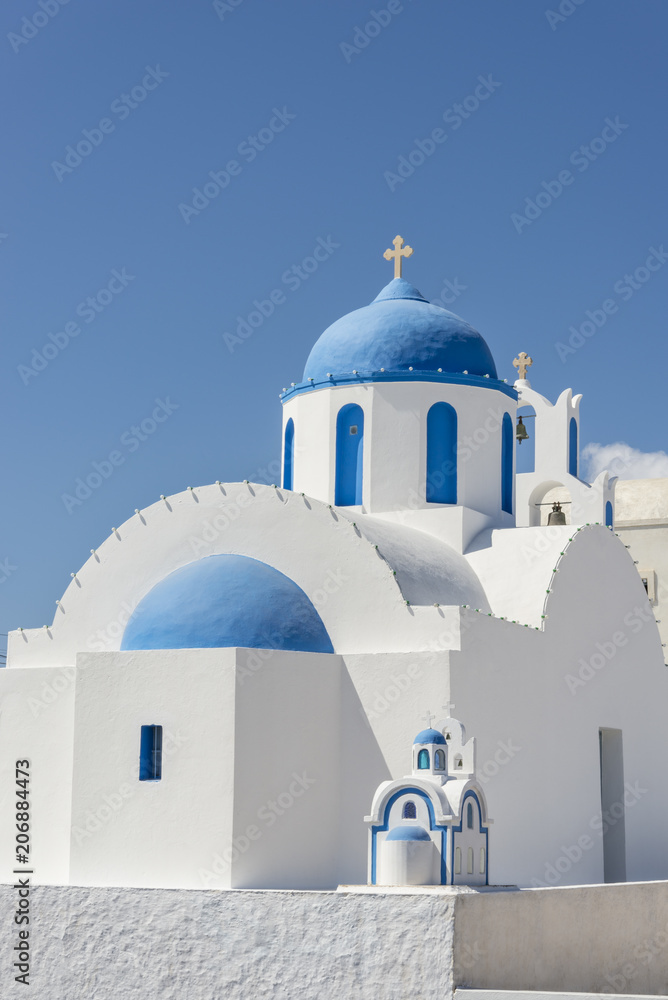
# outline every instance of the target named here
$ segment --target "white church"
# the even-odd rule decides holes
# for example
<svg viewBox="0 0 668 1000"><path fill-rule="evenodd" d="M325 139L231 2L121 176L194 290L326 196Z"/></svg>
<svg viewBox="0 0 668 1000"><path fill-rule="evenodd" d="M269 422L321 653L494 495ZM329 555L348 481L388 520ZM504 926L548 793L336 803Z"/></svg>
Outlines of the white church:
<svg viewBox="0 0 668 1000"><path fill-rule="evenodd" d="M395 277L366 305L342 301L347 312L316 339L300 379L282 392L282 480L274 485L218 482L162 497L115 529L73 576L48 627L13 630L0 680L1 795L12 802L15 758L29 758L32 772L32 847L40 886L189 890L286 890L383 892L383 887L476 887L557 888L668 879L668 673L654 610L631 554L615 531L615 480L604 473L590 485L578 474L579 398L566 389L553 404L530 386L527 354L519 354L515 384L500 378L489 344L466 321L427 300L400 272L411 251L398 236L385 256L394 261ZM2 881L13 883L14 816L0 809ZM535 440L534 470L516 473L517 441Z"/></svg>

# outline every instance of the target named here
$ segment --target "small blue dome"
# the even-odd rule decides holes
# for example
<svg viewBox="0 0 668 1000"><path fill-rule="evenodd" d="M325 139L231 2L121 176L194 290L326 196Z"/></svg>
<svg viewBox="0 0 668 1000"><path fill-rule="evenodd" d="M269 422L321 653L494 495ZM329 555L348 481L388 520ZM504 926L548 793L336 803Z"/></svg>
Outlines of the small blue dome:
<svg viewBox="0 0 668 1000"><path fill-rule="evenodd" d="M416 737L414 741L414 745L435 744L445 744L446 741L441 732L430 728L420 732Z"/></svg>
<svg viewBox="0 0 668 1000"><path fill-rule="evenodd" d="M428 832L422 827L418 825L407 825L403 826L398 826L389 831L386 841L427 841L431 840Z"/></svg>
<svg viewBox="0 0 668 1000"><path fill-rule="evenodd" d="M138 605L125 630L121 650L244 647L333 653L333 647L320 616L303 590L281 572L258 560L240 555L225 554L205 557L184 566L172 573L151 589Z"/></svg>
<svg viewBox="0 0 668 1000"><path fill-rule="evenodd" d="M304 381L311 379L317 381L355 371L364 374L380 371L406 373L413 367L417 381L420 372L467 373L497 379L495 363L486 342L476 330L454 313L428 302L416 288L404 279L395 277L379 294L371 304L345 315L323 332L310 353L304 372Z"/></svg>

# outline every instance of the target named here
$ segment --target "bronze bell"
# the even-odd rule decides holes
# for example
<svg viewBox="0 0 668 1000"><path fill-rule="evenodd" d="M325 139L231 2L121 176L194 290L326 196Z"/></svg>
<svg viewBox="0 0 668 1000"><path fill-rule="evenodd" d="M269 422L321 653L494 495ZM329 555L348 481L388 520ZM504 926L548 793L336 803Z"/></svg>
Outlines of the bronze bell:
<svg viewBox="0 0 668 1000"><path fill-rule="evenodd" d="M548 526L553 525L566 525L566 519L565 514L559 502L553 502L552 509L549 514L547 522Z"/></svg>
<svg viewBox="0 0 668 1000"><path fill-rule="evenodd" d="M521 444L522 441L529 439L529 435L526 427L523 422L523 418L520 416L518 419L518 423L516 429L516 437L517 441Z"/></svg>

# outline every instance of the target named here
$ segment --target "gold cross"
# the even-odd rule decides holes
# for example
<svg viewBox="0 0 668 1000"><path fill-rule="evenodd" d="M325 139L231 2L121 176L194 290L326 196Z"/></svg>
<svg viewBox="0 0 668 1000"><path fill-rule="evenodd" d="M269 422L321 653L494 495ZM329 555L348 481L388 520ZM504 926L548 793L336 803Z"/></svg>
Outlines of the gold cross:
<svg viewBox="0 0 668 1000"><path fill-rule="evenodd" d="M528 356L525 352L520 352L517 358L513 362L513 366L518 369L518 375L520 380L526 380L526 376L527 368L533 364L532 358Z"/></svg>
<svg viewBox="0 0 668 1000"><path fill-rule="evenodd" d="M398 235L393 239L394 250L386 249L383 255L385 259L389 261L394 259L394 278L402 278L402 258L411 256L413 252L413 248L409 246L402 247L404 242L402 237Z"/></svg>

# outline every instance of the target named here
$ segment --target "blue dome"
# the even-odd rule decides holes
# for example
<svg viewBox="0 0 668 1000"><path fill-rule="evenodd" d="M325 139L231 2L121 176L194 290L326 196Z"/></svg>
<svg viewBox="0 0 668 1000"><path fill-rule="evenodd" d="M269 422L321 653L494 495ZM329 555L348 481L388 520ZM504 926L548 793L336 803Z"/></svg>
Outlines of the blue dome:
<svg viewBox="0 0 668 1000"><path fill-rule="evenodd" d="M420 732L416 737L414 741L414 745L433 744L445 744L446 741L441 732L430 728Z"/></svg>
<svg viewBox="0 0 668 1000"><path fill-rule="evenodd" d="M124 632L121 650L245 647L333 653L333 647L320 617L306 594L287 576L263 562L241 555L224 554L205 557L186 565L172 573L151 589L138 605Z"/></svg>
<svg viewBox="0 0 668 1000"><path fill-rule="evenodd" d="M396 827L389 832L386 841L427 841L431 840L428 832L422 827L418 825L407 825Z"/></svg>
<svg viewBox="0 0 668 1000"><path fill-rule="evenodd" d="M413 367L417 381L420 372L467 373L471 375L497 378L495 363L486 342L478 332L465 321L451 312L428 302L414 286L402 278L394 278L379 294L371 304L345 315L324 331L310 353L304 372L304 380L321 381L331 375L335 376L356 371L362 374L380 371L406 373Z"/></svg>

